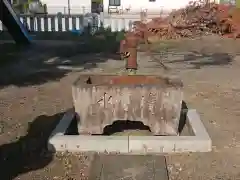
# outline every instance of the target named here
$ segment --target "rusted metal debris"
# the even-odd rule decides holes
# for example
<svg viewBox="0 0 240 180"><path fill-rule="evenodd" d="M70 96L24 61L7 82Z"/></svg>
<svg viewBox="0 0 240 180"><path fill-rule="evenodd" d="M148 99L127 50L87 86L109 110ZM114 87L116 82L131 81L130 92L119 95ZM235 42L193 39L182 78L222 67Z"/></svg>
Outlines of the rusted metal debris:
<svg viewBox="0 0 240 180"><path fill-rule="evenodd" d="M121 43L120 53L126 56L122 56L123 58L127 58L129 62L126 64L138 64L135 62L132 61L137 61L135 55L131 55L131 52L127 49L132 48L137 48L139 43L143 42L147 45L156 41L164 39L175 39L184 37L191 38L211 34L218 34L224 36L236 38L240 37L240 9L226 4L222 5L213 3L209 3L209 1L205 0L200 0L198 1L190 2L188 7L173 11L169 16L165 17L160 17L152 19L150 22L146 23L146 17L141 13L141 21L137 21L133 23L133 27L132 32L128 32L125 34L125 38ZM161 62L158 58L158 62L160 62L164 69L169 69ZM150 47L148 46L147 52L151 55ZM129 66L129 68L135 67L137 66Z"/></svg>
<svg viewBox="0 0 240 180"><path fill-rule="evenodd" d="M152 36L156 36L160 39L172 39L184 37L194 37L213 33L225 35L231 33L233 34L239 31L240 27L240 9L237 8L230 5L221 5L212 3L208 3L204 0L204 1L201 0L192 2L185 8L173 11L169 16L165 17L161 17L155 18L151 21L147 23L137 22L134 23L134 32L140 35L146 39Z"/></svg>

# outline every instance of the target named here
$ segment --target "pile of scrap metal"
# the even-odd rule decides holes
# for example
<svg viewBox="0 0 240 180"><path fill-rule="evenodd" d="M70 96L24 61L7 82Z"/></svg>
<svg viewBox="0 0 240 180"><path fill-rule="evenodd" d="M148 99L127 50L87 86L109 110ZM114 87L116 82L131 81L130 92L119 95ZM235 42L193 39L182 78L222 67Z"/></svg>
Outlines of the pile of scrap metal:
<svg viewBox="0 0 240 180"><path fill-rule="evenodd" d="M201 0L192 2L185 8L173 11L170 15L164 18L162 17L158 17L147 23L139 22L139 21L134 23L134 30L133 30L136 34L145 34L145 36L141 35L141 37L157 36L162 39L171 39L183 37L195 37L201 35L212 34L210 33L222 34L222 35L231 33L234 34L239 31L240 25L240 9L230 5L224 4L207 3L205 0Z"/></svg>
<svg viewBox="0 0 240 180"><path fill-rule="evenodd" d="M188 7L171 12L169 16L165 17L161 17L155 18L148 22L145 21L146 17L141 19L143 20L134 22L132 31L125 34L125 39L121 41L120 46L120 53L123 59L127 59L126 69L137 69L136 53L138 44L142 42L147 44L164 39L173 39L185 37L189 38L193 38L199 36L210 34L217 34L225 36L237 38L240 34L240 10L237 8L230 5L222 5L209 2L205 0L200 0L189 3ZM166 69L168 68L162 64L162 66Z"/></svg>
<svg viewBox="0 0 240 180"><path fill-rule="evenodd" d="M169 21L171 25L178 37L188 37L192 38L198 36L210 34L217 34L222 35L231 34L237 38L239 34L239 25L240 21L239 20L240 10L235 7L230 5L224 4L207 3L203 1L199 3L195 2L191 4L185 8L172 13L169 17Z"/></svg>

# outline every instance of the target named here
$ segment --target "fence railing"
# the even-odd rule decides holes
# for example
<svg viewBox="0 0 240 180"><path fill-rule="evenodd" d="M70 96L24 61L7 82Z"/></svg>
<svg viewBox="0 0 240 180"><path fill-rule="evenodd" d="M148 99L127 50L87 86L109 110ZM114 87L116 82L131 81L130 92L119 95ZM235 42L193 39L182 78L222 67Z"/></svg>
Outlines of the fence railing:
<svg viewBox="0 0 240 180"><path fill-rule="evenodd" d="M76 29L79 30L83 27L88 25L89 18L86 18L82 15L69 15L71 16L65 15L60 16L54 15L39 15L35 16L31 15L20 15L19 17L21 22L27 27L29 31L34 32L48 32L63 31L67 31ZM2 30L4 29L2 23L0 25L0 30ZM97 18L92 20L98 22Z"/></svg>
<svg viewBox="0 0 240 180"><path fill-rule="evenodd" d="M25 14L19 16L21 22L27 27L30 32L62 32L74 30L79 30L89 25L95 27L99 27L103 25L105 28L110 27L112 31L130 30L134 21L136 21L140 20L140 16L135 16L133 17L129 16L123 17L125 16L104 16L104 14L99 15L95 14L90 16L82 15L36 15L36 16ZM0 31L2 31L6 30L0 20Z"/></svg>

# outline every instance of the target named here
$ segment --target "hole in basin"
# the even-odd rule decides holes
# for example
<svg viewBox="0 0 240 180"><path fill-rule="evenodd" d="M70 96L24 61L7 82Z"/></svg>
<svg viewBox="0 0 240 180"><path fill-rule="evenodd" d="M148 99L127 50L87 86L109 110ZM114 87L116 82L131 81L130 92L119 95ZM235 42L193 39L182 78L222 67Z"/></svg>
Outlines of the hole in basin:
<svg viewBox="0 0 240 180"><path fill-rule="evenodd" d="M121 120L116 120L110 125L105 126L103 130L103 134L101 135L152 135L151 131L149 127L149 126L144 125L143 122L139 121Z"/></svg>

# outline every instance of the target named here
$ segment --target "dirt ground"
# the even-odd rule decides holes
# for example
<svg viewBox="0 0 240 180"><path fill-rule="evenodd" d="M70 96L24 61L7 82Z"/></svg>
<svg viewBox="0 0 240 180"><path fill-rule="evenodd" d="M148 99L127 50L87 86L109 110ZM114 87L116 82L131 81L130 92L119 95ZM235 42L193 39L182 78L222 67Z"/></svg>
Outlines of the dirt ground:
<svg viewBox="0 0 240 180"><path fill-rule="evenodd" d="M18 51L11 58L19 60L1 68L0 73L0 156L1 180L17 179L24 180L62 180L81 180L86 179L93 155L89 153L79 154L50 154L46 149L46 141L49 134L65 110L72 106L71 91L71 83L77 78L80 73L121 73L124 66L124 62L100 54L90 55L83 55L78 52L79 45L74 43L42 43L39 45L35 45L30 49ZM161 57L167 65L171 68L170 72L164 72L156 60L152 60L143 53L139 53L139 74L166 74L180 76L184 83L184 99L187 103L188 108L196 108L213 142L213 151L209 153L194 153L167 155L168 168L171 180L199 180L203 179L212 180L235 180L240 179L240 101L240 82L238 78L240 74L240 40L224 39L214 36L210 36L195 40L186 40L165 42L155 46L157 56ZM3 58L9 58L6 54Z"/></svg>

